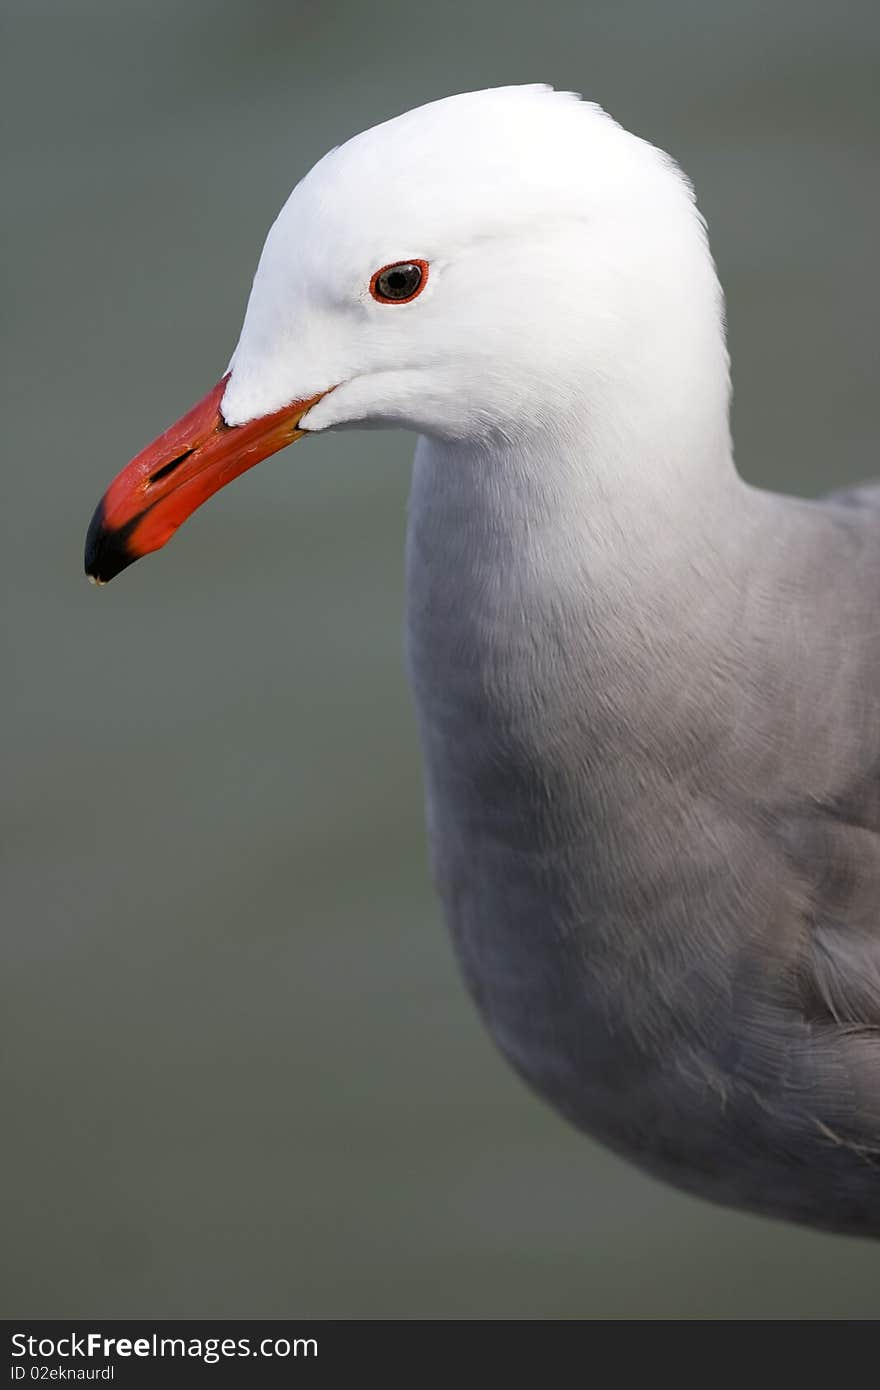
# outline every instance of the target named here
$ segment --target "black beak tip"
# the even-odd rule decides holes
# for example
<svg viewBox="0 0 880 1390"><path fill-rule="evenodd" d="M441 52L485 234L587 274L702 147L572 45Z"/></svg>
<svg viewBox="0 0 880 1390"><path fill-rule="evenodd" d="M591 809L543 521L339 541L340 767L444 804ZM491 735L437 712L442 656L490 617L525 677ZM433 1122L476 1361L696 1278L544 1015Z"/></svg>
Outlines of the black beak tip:
<svg viewBox="0 0 880 1390"><path fill-rule="evenodd" d="M116 530L107 529L103 499L95 510L88 528L85 545L84 566L87 577L96 585L102 585L107 583L139 557L128 550L129 526Z"/></svg>

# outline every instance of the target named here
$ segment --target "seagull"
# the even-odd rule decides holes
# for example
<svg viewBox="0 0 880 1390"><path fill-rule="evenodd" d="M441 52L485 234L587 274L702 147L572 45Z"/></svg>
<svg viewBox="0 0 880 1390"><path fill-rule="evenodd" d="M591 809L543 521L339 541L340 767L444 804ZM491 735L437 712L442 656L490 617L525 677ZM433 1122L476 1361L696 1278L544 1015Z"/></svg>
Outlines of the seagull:
<svg viewBox="0 0 880 1390"><path fill-rule="evenodd" d="M735 470L729 424L730 381L722 295L691 185L671 158L575 95L535 84L456 95L407 112L334 148L297 184L267 236L231 365L209 395L122 469L101 500L87 534L86 573L101 585L166 540L218 488L297 438L348 426L401 427L417 432L407 538L407 663L419 719L433 873L465 982L500 1050L527 1083L574 1124L653 1175L715 1202L838 1232L880 1236L880 484L804 501L748 486Z"/></svg>

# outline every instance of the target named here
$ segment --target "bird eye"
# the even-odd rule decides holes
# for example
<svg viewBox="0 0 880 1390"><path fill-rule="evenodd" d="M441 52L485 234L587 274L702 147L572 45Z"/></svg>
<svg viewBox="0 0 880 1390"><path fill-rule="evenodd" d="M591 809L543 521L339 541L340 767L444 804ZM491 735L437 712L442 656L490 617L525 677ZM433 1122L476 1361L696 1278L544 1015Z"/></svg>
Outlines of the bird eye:
<svg viewBox="0 0 880 1390"><path fill-rule="evenodd" d="M370 283L370 294L380 303L405 303L415 298L423 289L428 277L428 263L423 259L386 265L374 273Z"/></svg>

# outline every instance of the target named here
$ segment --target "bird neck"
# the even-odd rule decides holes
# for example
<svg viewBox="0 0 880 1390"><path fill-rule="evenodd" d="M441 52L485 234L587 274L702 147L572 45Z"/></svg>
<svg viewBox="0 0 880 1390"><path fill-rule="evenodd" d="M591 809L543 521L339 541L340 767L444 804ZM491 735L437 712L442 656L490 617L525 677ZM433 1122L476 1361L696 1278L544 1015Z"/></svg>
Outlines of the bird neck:
<svg viewBox="0 0 880 1390"><path fill-rule="evenodd" d="M715 409L619 413L600 422L584 408L517 446L465 448L422 438L416 453L408 532L408 653L429 765L438 778L479 778L479 769L512 758L548 783L558 772L562 797L577 756L597 768L637 754L661 764L671 748L681 749L712 736L705 721L723 717L725 675L742 594L745 533L753 527L755 493L740 480L733 467L724 394L719 393Z"/></svg>
<svg viewBox="0 0 880 1390"><path fill-rule="evenodd" d="M535 428L515 441L450 442L421 437L416 451L409 514L409 579L416 608L423 585L440 584L453 626L468 613L492 610L494 618L568 601L575 605L582 626L587 615L610 618L625 604L634 618L666 591L679 603L687 597L711 603L711 580L737 567L742 551L740 530L754 495L735 471L728 423L726 378L713 395L688 402L666 382L654 383L654 401L639 400L635 383L621 383L621 409L597 413L590 397L576 398L566 413ZM434 610L430 623L440 622L441 614Z"/></svg>
<svg viewBox="0 0 880 1390"><path fill-rule="evenodd" d="M745 505L748 492L734 469L729 424L729 363L724 335L721 292L699 225L690 210L686 224L689 255L666 259L677 268L642 276L628 316L603 327L602 369L595 371L594 317L574 300L558 358L538 359L520 379L516 418L500 422L494 433L460 440L422 438L417 449L411 510L411 545L414 556L449 573L452 565L463 583L493 566L505 579L500 591L519 604L531 579L540 579L535 596L562 592L570 582L588 592L597 611L642 588L647 599L662 588L675 589L679 567L720 560L735 511Z"/></svg>

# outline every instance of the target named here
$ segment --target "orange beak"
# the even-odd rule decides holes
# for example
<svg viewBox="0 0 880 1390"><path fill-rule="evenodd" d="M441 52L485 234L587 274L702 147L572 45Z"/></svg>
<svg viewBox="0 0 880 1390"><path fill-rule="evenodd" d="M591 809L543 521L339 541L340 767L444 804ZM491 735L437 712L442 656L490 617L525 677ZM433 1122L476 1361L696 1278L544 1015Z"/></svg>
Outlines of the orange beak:
<svg viewBox="0 0 880 1390"><path fill-rule="evenodd" d="M194 510L227 483L307 432L299 428L299 420L325 393L286 406L273 413L238 426L228 426L219 412L228 377L223 377L206 397L133 459L113 480L97 507L88 530L85 549L85 572L94 583L104 584L143 555L161 548Z"/></svg>

